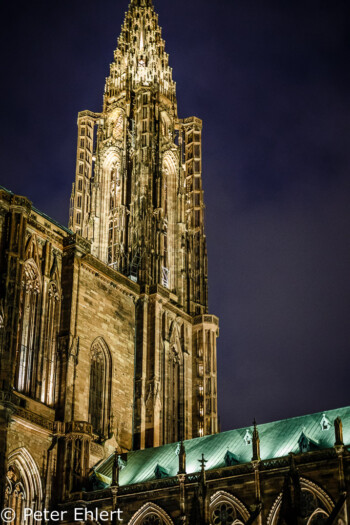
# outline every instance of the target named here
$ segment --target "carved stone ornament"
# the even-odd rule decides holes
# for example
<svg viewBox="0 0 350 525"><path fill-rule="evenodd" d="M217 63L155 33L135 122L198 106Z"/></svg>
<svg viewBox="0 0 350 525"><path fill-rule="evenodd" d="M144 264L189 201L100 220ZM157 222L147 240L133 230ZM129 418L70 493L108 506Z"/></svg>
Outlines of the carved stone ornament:
<svg viewBox="0 0 350 525"><path fill-rule="evenodd" d="M25 490L18 473L16 469L10 466L6 477L6 486L5 493L8 497L10 496L21 499L25 499Z"/></svg>
<svg viewBox="0 0 350 525"><path fill-rule="evenodd" d="M216 525L228 525L232 524L235 520L236 516L236 514L235 510L233 506L225 502L221 504L214 510L213 515L213 524Z"/></svg>
<svg viewBox="0 0 350 525"><path fill-rule="evenodd" d="M28 260L24 265L23 272L22 287L26 293L30 293L39 294L41 290L41 282L37 267L33 260Z"/></svg>
<svg viewBox="0 0 350 525"><path fill-rule="evenodd" d="M122 138L124 123L123 115L121 114L120 114L115 123L113 130L113 137L117 140Z"/></svg>
<svg viewBox="0 0 350 525"><path fill-rule="evenodd" d="M56 301L58 301L60 300L60 296L56 283L53 282L49 284L48 296Z"/></svg>
<svg viewBox="0 0 350 525"><path fill-rule="evenodd" d="M163 525L164 522L163 521L160 517L155 514L152 514L148 516L142 521L142 525Z"/></svg>

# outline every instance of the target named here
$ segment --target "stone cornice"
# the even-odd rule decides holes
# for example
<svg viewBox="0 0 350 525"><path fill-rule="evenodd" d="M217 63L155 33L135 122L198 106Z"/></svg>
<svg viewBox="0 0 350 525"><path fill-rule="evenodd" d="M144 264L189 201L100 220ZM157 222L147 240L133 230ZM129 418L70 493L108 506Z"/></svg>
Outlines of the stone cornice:
<svg viewBox="0 0 350 525"><path fill-rule="evenodd" d="M219 321L218 317L209 314L205 314L203 315L197 316L194 318L193 319L193 323L194 325L205 324L214 324L218 329L219 327Z"/></svg>
<svg viewBox="0 0 350 525"><path fill-rule="evenodd" d="M38 426L51 432L54 430L54 410L47 407L48 411L52 411L51 417L44 417L26 408L26 396L16 395L16 393L2 391L0 394L0 403L9 408L12 412L14 420L19 419L25 422ZM32 400L29 401L33 402Z"/></svg>
<svg viewBox="0 0 350 525"><path fill-rule="evenodd" d="M98 277L104 280L108 284L117 286L121 291L124 294L135 299L139 297L140 289L139 285L133 282L122 274L111 268L98 259L89 254L83 257L81 261L82 266L86 269L92 273L96 274L98 271Z"/></svg>

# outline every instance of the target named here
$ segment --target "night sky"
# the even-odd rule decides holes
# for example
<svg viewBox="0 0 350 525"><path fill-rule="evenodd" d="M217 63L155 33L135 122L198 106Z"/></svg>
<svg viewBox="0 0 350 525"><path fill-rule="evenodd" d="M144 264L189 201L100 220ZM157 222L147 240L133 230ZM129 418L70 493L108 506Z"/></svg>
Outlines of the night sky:
<svg viewBox="0 0 350 525"><path fill-rule="evenodd" d="M349 377L350 359L350 61L349 1L281 0L154 0L178 88L179 117L198 116L204 120L203 173L209 258L210 312L219 316L221 326L218 353L219 408L222 430L249 425L255 417L259 423L350 405ZM82 110L101 111L104 82L129 0L37 0L31 1L1 2L1 165L0 184L31 199L37 207L67 226L70 193L75 171L77 113Z"/></svg>

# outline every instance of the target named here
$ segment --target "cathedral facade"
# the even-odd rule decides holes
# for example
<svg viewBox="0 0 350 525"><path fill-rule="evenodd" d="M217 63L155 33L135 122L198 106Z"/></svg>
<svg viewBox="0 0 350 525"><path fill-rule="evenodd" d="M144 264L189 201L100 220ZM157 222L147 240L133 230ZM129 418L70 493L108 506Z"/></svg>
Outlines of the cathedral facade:
<svg viewBox="0 0 350 525"><path fill-rule="evenodd" d="M75 520L74 511L78 506L92 512L109 511L109 522L122 522L137 525L212 524L348 523L348 507L350 423L349 409L311 416L302 421L292 421L218 434L216 343L219 332L218 318L208 312L207 262L202 179L202 122L198 117L178 118L175 84L152 0L131 0L106 82L101 113L86 110L79 113L76 170L71 199L69 228L65 228L35 208L29 200L0 188L0 507L14 510L14 524L45 522L44 509L58 509L67 523L91 521L102 522L93 514Z"/></svg>
<svg viewBox="0 0 350 525"><path fill-rule="evenodd" d="M106 83L101 114L85 111L79 113L76 174L72 195L69 229L64 228L34 209L28 200L1 189L1 368L0 385L6 408L3 413L1 445L7 451L21 447L24 442L47 481L46 498L50 499L54 476L59 477L60 497L82 484L91 467L117 447L121 451L156 446L217 432L216 340L218 336L218 318L208 313L206 241L203 224L204 207L201 172L201 121L195 117L180 119L177 113L176 92L156 15L150 2L131 2ZM43 426L39 434L31 432L33 421ZM81 439L74 438L81 431Z"/></svg>

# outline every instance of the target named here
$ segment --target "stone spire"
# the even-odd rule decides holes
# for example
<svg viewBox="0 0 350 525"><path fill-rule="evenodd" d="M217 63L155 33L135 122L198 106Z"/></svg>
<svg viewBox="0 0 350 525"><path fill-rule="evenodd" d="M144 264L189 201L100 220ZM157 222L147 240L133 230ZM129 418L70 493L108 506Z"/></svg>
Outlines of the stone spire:
<svg viewBox="0 0 350 525"><path fill-rule="evenodd" d="M202 122L194 117L179 119L177 111L176 87L158 20L151 0L131 0L130 9L126 14L105 86L102 113L80 112L78 120L78 142L76 178L71 201L70 228L91 241L93 255L139 284L149 286L160 285L174 292L180 305L190 314L201 315L207 313L207 254L204 227L204 197L201 178L202 164L201 138Z"/></svg>
<svg viewBox="0 0 350 525"><path fill-rule="evenodd" d="M104 110L108 110L122 92L141 88L147 86L154 87L176 104L176 94L175 84L172 79L172 70L169 66L169 57L165 50L165 43L161 35L161 29L158 24L158 16L153 9L151 0L132 0L129 11L127 12L114 56L114 61L110 67L110 75L107 79L105 87Z"/></svg>
<svg viewBox="0 0 350 525"><path fill-rule="evenodd" d="M131 0L130 7L153 7L152 0Z"/></svg>
<svg viewBox="0 0 350 525"><path fill-rule="evenodd" d="M120 458L118 450L116 448L113 460L112 480L112 486L119 486L119 475L120 471L119 460Z"/></svg>
<svg viewBox="0 0 350 525"><path fill-rule="evenodd" d="M206 480L206 473L205 466L206 468L206 463L208 463L208 460L206 460L204 454L202 454L202 456L200 460L197 461L200 463L201 469L201 478L204 483Z"/></svg>
<svg viewBox="0 0 350 525"><path fill-rule="evenodd" d="M335 446L342 446L344 445L343 438L343 426L342 421L339 417L337 418L336 418L334 422L335 434Z"/></svg>
<svg viewBox="0 0 350 525"><path fill-rule="evenodd" d="M179 469L178 474L186 474L186 452L183 440L181 440L179 451Z"/></svg>
<svg viewBox="0 0 350 525"><path fill-rule="evenodd" d="M76 177L71 199L70 228L91 243L91 254L107 266L140 286L140 293L146 295L137 303L135 347L137 359L148 366L136 364L135 390L138 396L135 405L134 448L141 448L189 439L195 434L199 436L217 433L216 342L219 327L217 318L208 315L207 255L204 219L205 210L202 177L202 121L196 117L178 118L176 88L157 15L150 0L130 0L130 7L125 16L105 87L102 112L82 111L78 117L78 132ZM193 394L197 400L193 405L192 423L186 409L189 380L193 386ZM198 372L196 379L190 377L190 360ZM177 308L177 318L167 311L168 303ZM158 365L163 358L168 364L161 370ZM167 400L164 404L160 401L165 392ZM185 459L184 455L180 470L184 470Z"/></svg>
<svg viewBox="0 0 350 525"><path fill-rule="evenodd" d="M253 450L253 454L252 461L260 461L260 440L256 421L254 418L254 424L253 422L254 427L252 445Z"/></svg>

